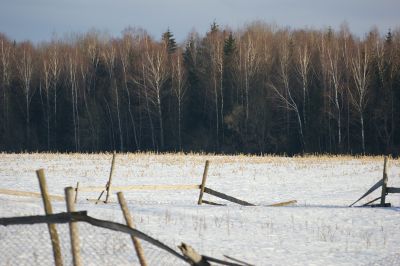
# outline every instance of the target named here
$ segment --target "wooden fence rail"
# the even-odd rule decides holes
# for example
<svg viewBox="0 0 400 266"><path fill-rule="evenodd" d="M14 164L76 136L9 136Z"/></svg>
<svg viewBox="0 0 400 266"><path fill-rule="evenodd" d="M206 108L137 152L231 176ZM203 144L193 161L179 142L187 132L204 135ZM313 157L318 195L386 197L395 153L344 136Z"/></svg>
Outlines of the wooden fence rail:
<svg viewBox="0 0 400 266"><path fill-rule="evenodd" d="M15 196L29 197L34 198L42 198L41 193L24 191L13 190L5 189L0 189L0 194L10 195ZM64 201L65 199L63 196L59 195L49 195L50 199L53 201Z"/></svg>
<svg viewBox="0 0 400 266"><path fill-rule="evenodd" d="M211 189L206 187L204 187L204 193L207 193L214 196L230 201L236 203L240 205L247 206L255 206L257 205L241 200L236 198L225 194Z"/></svg>
<svg viewBox="0 0 400 266"><path fill-rule="evenodd" d="M225 206L225 204L216 203L208 200L203 199L205 193L206 193L225 200L244 206L257 206L254 204L217 191L207 187L206 186L207 179L210 162L206 160L203 173L202 180L200 185L191 185L193 184L185 185L140 185L118 186L111 186L111 179L114 166L115 155L114 153L110 174L109 180L105 187L96 186L82 187L75 187L76 195L79 192L97 192L102 191L100 195L97 200L86 199L90 201L95 201L97 204L105 191L117 191L152 190L200 190L198 200L198 205L205 204L221 206ZM297 201L294 200L286 202L282 202L269 205L267 206L277 207L289 205L296 203ZM107 204L107 200L103 202Z"/></svg>
<svg viewBox="0 0 400 266"><path fill-rule="evenodd" d="M146 190L192 190L199 189L199 185L130 185L126 186L114 186L110 187L110 190L115 191L125 191ZM80 192L96 192L103 191L105 187L95 186L92 187L88 186L90 187L82 187L76 188L74 189Z"/></svg>

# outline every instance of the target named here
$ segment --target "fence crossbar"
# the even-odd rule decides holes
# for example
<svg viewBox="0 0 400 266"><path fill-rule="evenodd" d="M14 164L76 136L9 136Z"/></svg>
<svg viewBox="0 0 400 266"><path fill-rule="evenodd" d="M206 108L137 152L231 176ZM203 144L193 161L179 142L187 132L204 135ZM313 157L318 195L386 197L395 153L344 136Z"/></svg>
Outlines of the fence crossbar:
<svg viewBox="0 0 400 266"><path fill-rule="evenodd" d="M400 188L392 187L387 187L387 193L400 193Z"/></svg>
<svg viewBox="0 0 400 266"><path fill-rule="evenodd" d="M14 190L4 189L0 188L0 194L10 195L15 196L29 197L34 198L42 198L41 193L35 192L24 191ZM49 196L52 201L64 201L65 199L63 196L59 195L51 195Z"/></svg>
<svg viewBox="0 0 400 266"><path fill-rule="evenodd" d="M381 196L378 197L362 205L363 207L367 206L372 203L376 201L381 199Z"/></svg>
<svg viewBox="0 0 400 266"><path fill-rule="evenodd" d="M236 198L228 195L211 189L207 187L204 187L204 192L209 194L226 200L229 201L245 206L257 206L253 204Z"/></svg>
<svg viewBox="0 0 400 266"><path fill-rule="evenodd" d="M199 189L200 185L130 185L128 186L113 186L112 185L111 190L118 191L141 190L192 190ZM91 187L81 187L79 188L79 192L96 192L104 190L104 187L100 187L95 186Z"/></svg>

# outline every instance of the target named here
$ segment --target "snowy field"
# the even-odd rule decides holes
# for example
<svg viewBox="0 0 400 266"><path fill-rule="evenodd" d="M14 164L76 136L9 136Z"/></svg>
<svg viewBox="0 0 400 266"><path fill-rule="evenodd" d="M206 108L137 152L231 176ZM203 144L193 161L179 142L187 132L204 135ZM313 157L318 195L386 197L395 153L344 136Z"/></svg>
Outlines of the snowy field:
<svg viewBox="0 0 400 266"><path fill-rule="evenodd" d="M390 194L386 201L392 203L393 208L347 208L382 177L383 157L298 157L294 158L276 157L191 155L175 154L158 155L152 154L117 154L113 183L116 186L142 184L200 184L205 161L210 160L207 187L258 205L254 207L243 207L205 194L204 199L220 203L227 203L227 206L197 205L199 190L163 191L128 191L124 193L138 229L174 248L182 242L189 244L202 254L222 259L226 255L257 265L400 265L400 194ZM81 187L105 185L109 174L112 154L89 155L85 154L0 154L0 189L40 192L35 170L44 167L50 194L63 195L65 186L74 186L79 181ZM51 265L53 261L49 237L46 225L0 227L0 265ZM129 236L95 228L86 224L79 224L84 265L127 265L132 263L134 256ZM12 196L0 194L0 217L44 214L41 199ZM87 210L89 215L101 219L124 223L122 214L113 190L111 203L95 205L85 199L98 197L99 193L80 193L77 205L77 210ZM143 242L146 255L151 265L178 265L179 261ZM400 187L400 160L390 160L388 166L389 186ZM66 265L70 264L68 229L67 225L59 225ZM266 205L288 200L298 200L296 205L284 207L267 207ZM65 212L65 202L53 202L54 212ZM380 195L380 188L365 199L364 203Z"/></svg>

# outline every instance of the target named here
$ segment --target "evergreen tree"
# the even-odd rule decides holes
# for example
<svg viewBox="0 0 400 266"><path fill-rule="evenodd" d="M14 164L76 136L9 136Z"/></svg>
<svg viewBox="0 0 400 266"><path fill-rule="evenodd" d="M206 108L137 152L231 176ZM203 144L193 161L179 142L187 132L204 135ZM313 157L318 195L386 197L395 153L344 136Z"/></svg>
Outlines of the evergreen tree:
<svg viewBox="0 0 400 266"><path fill-rule="evenodd" d="M388 33L386 35L385 39L387 44L391 44L392 42L392 36L391 29L389 29Z"/></svg>
<svg viewBox="0 0 400 266"><path fill-rule="evenodd" d="M210 28L210 34L212 34L218 31L219 31L219 26L216 22L215 20L211 25Z"/></svg>
<svg viewBox="0 0 400 266"><path fill-rule="evenodd" d="M331 41L334 35L333 30L331 26L329 26L328 29L327 33L327 37L328 41Z"/></svg>
<svg viewBox="0 0 400 266"><path fill-rule="evenodd" d="M233 54L236 48L236 42L234 38L233 37L232 32L230 32L229 36L225 41L224 48L224 52L225 56L229 56Z"/></svg>
<svg viewBox="0 0 400 266"><path fill-rule="evenodd" d="M88 33L84 37L57 43L44 43L38 46L9 40L0 33L0 150L5 151L101 151L118 149L133 152L139 147L144 150L156 150L158 144L154 134L161 131L159 140L165 139L165 150L262 153L266 152L294 154L302 151L296 127L299 119L293 112L293 102L300 111L304 104L307 116L307 151L311 153L339 151L360 152L361 140L357 101L357 88L368 89L367 102L362 105L366 150L372 154L390 153L397 157L400 145L400 55L398 35L389 29L382 35L375 29L363 40L354 37L345 26L337 33L330 27L323 31L276 29L257 23L233 32L221 30L215 21L201 38L196 32L191 33L182 52L169 29L161 35L162 40L156 41L141 30L127 34L121 39L110 38L108 42L96 33ZM177 81L182 77L176 73L178 61L184 75L185 100L176 100ZM311 73L302 75L298 56L305 58L304 44L308 44ZM342 142L337 141L335 132L342 132ZM58 57L58 46L67 53ZM306 95L302 81L308 78ZM340 127L334 121L341 113ZM118 144L124 137L124 146ZM306 115L300 114L301 123ZM181 113L174 110L177 105ZM154 123L156 118L162 122ZM181 130L176 128L181 123Z"/></svg>
<svg viewBox="0 0 400 266"><path fill-rule="evenodd" d="M236 92L235 85L235 79L234 75L235 61L234 59L236 51L236 41L233 36L232 32L230 32L228 38L225 39L224 46L224 74L223 72L224 78L224 90L225 88L224 94L226 98L226 102L225 108L227 113L230 113L232 110L234 102L235 90Z"/></svg>
<svg viewBox="0 0 400 266"><path fill-rule="evenodd" d="M169 54L170 54L174 53L177 47L176 42L174 38L172 33L168 27L167 32L163 33L162 38L163 42L165 43Z"/></svg>

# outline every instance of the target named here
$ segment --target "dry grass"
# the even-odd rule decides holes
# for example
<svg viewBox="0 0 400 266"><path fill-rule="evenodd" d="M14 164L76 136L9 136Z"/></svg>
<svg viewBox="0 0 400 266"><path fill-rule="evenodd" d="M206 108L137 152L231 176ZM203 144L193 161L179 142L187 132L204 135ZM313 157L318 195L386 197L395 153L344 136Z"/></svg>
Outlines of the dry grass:
<svg viewBox="0 0 400 266"><path fill-rule="evenodd" d="M200 161L204 162L207 159L212 158L213 161L220 163L250 162L255 163L281 163L290 160L299 163L305 162L309 163L316 162L318 163L330 161L338 161L355 160L366 163L379 161L383 161L384 155L375 156L347 155L319 154L313 154L299 155L291 157L271 154L261 155L243 154L225 155L210 153L185 153L181 152L171 153L145 152L139 152L131 153L127 153L117 153L118 157L126 158L130 160L137 159L147 159L151 161L157 158L157 161L161 161L164 163L174 163L178 160L193 161ZM94 155L99 159L107 159L112 157L112 153L108 152L104 153L45 153L38 152L22 153L9 153L1 152L0 156L15 155L21 156L21 160L25 156L34 156L39 159L50 159L64 157L72 157L75 159L82 159L90 157ZM391 161L398 161L399 159L390 158Z"/></svg>

